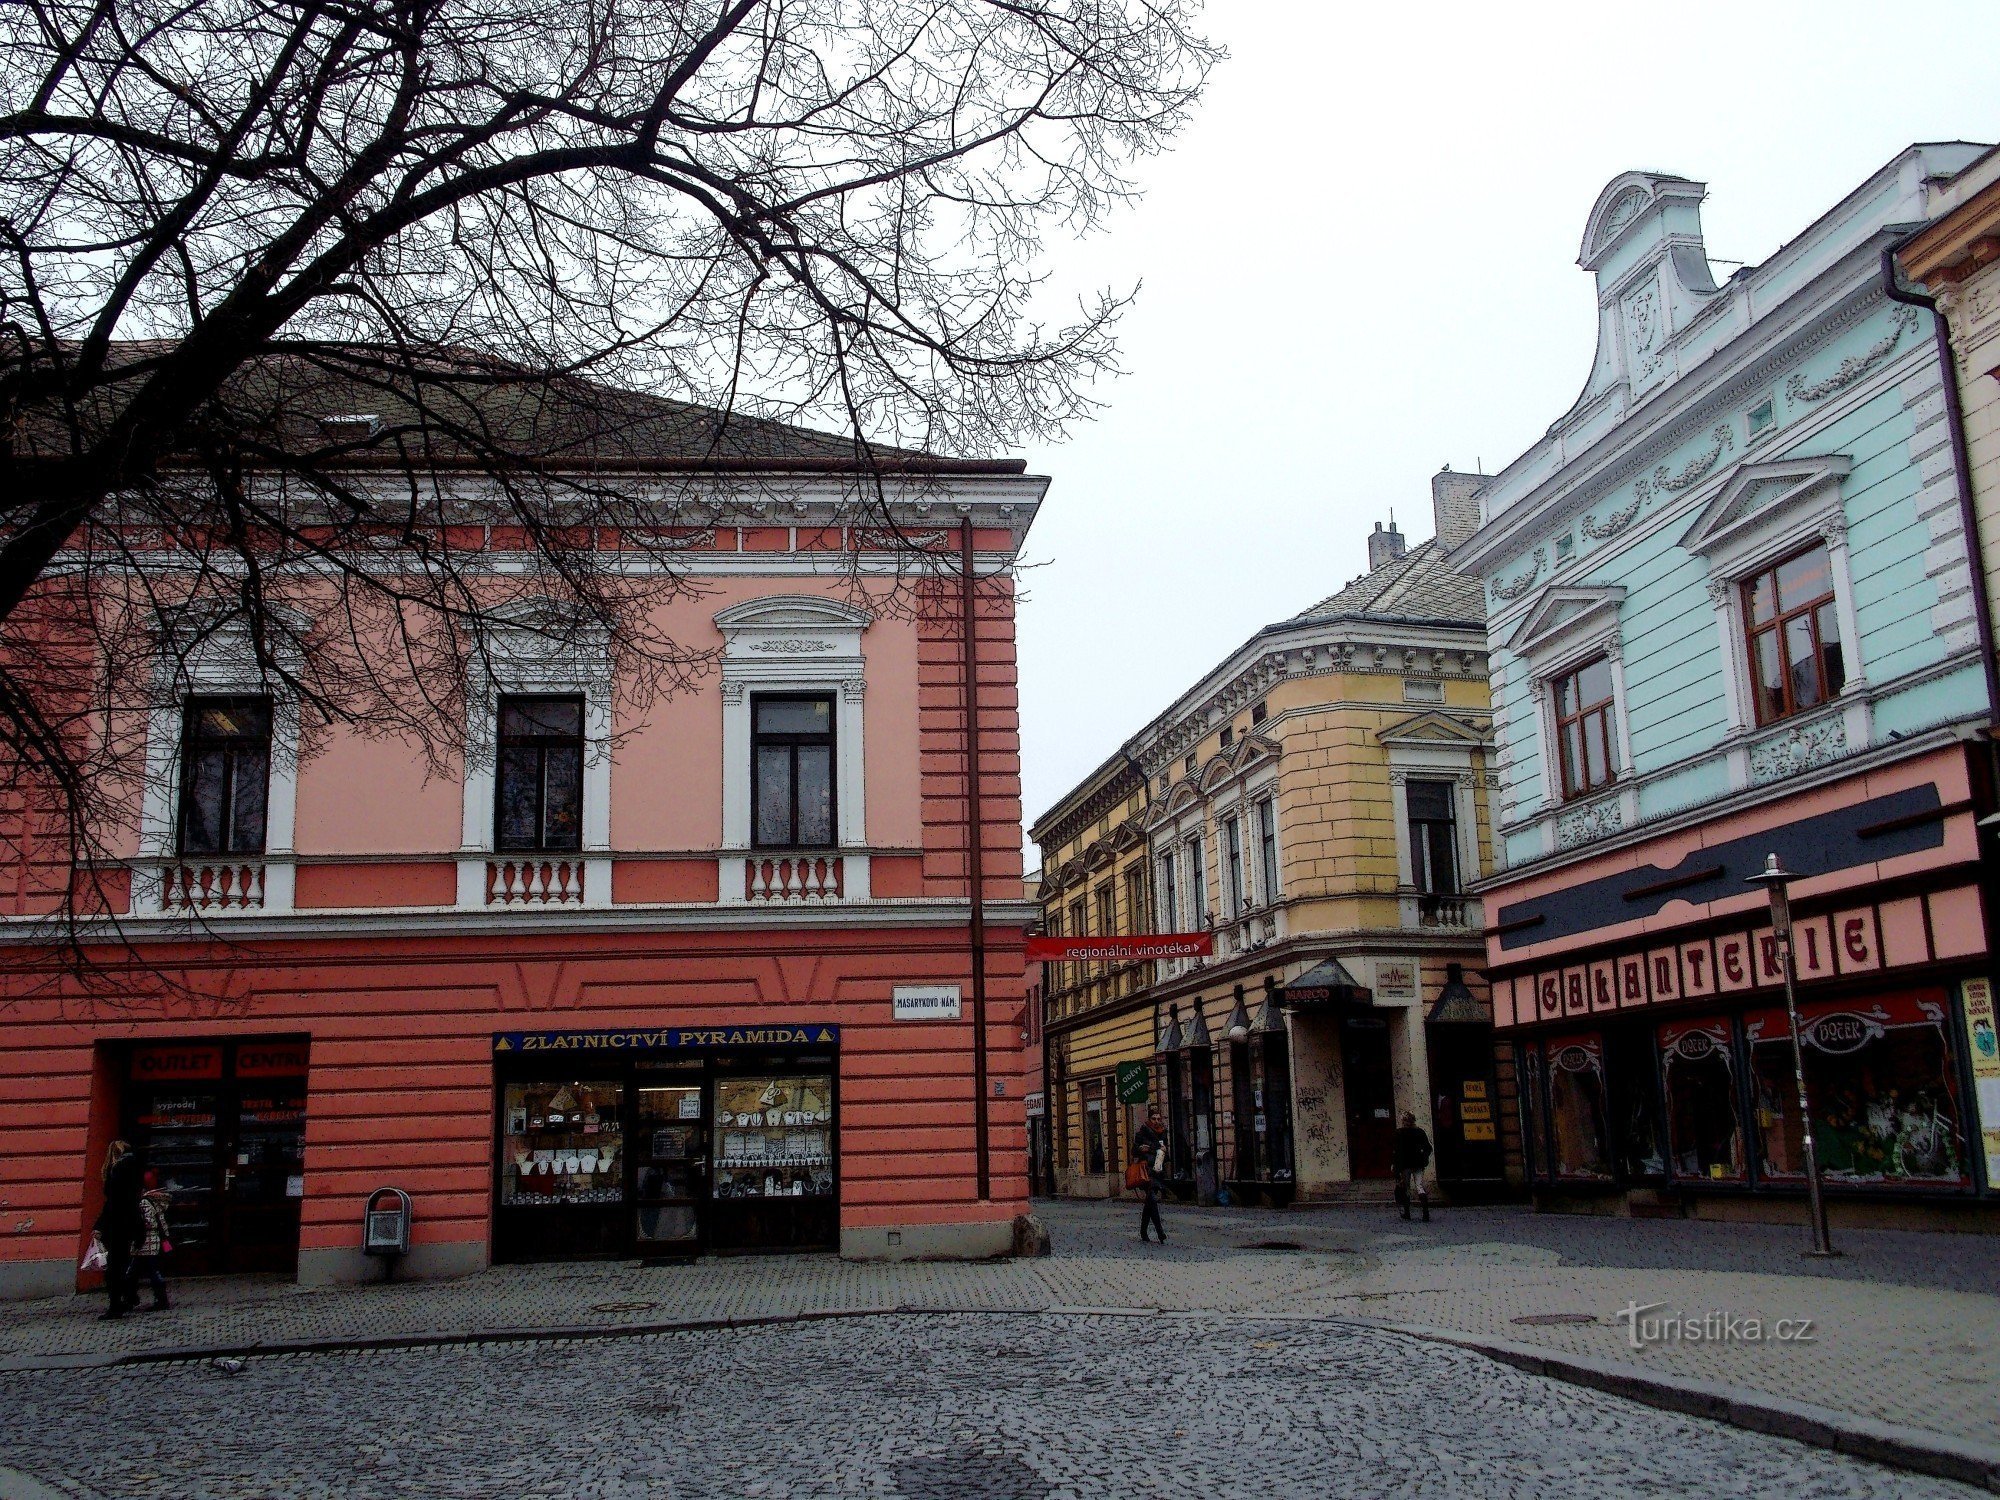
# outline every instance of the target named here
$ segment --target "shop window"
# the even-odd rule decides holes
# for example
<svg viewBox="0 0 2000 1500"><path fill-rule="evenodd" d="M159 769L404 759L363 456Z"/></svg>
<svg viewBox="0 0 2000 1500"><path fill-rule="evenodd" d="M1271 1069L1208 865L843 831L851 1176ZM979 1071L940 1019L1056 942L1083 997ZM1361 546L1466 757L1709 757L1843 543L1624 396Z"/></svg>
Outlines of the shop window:
<svg viewBox="0 0 2000 1500"><path fill-rule="evenodd" d="M1263 1034L1253 1045L1261 1044L1258 1091L1254 1101L1264 1123L1263 1155L1273 1181L1290 1182L1294 1171L1290 1102L1291 1094L1291 1075L1288 1034L1280 1031Z"/></svg>
<svg viewBox="0 0 2000 1500"><path fill-rule="evenodd" d="M715 1086L715 1134L717 1146L714 1195L717 1200L777 1198L831 1199L834 1193L833 1121L833 1082L830 1074L811 1072L772 1072L717 1079Z"/></svg>
<svg viewBox="0 0 2000 1500"><path fill-rule="evenodd" d="M1409 780L1405 787L1408 819L1412 883L1420 893L1441 896L1456 895L1459 890L1456 850L1455 788L1449 781Z"/></svg>
<svg viewBox="0 0 2000 1500"><path fill-rule="evenodd" d="M1722 1019L1707 1019L1662 1026L1657 1030L1674 1176L1683 1179L1740 1182L1747 1176L1730 1023Z"/></svg>
<svg viewBox="0 0 2000 1500"><path fill-rule="evenodd" d="M239 698L190 699L183 713L180 852L187 855L260 854L265 851L271 741L271 708L268 700Z"/></svg>
<svg viewBox="0 0 2000 1500"><path fill-rule="evenodd" d="M637 1091L637 1126L633 1146L639 1168L636 1181L637 1241L642 1252L677 1246L692 1247L699 1239L699 1205L707 1190L708 1135L704 1107L704 1078L698 1070L642 1074Z"/></svg>
<svg viewBox="0 0 2000 1500"><path fill-rule="evenodd" d="M503 1101L503 1160L501 1176L501 1203L512 1208L563 1204L614 1204L624 1202L622 1083L612 1080L507 1083Z"/></svg>
<svg viewBox="0 0 2000 1500"><path fill-rule="evenodd" d="M1815 1115L1815 1141L1823 1174L1830 1180L1855 1184L1965 1185L1968 1181L1961 1112L1942 992L1928 991L1849 1002L1821 1002L1800 1007L1807 1080ZM1781 1009L1751 1013L1744 1025L1750 1049L1759 1171L1767 1179L1796 1179L1804 1176L1803 1141L1787 1016Z"/></svg>
<svg viewBox="0 0 2000 1500"><path fill-rule="evenodd" d="M1598 657L1558 677L1552 688L1562 793L1565 801L1583 796L1615 780L1620 770L1613 673L1608 658Z"/></svg>
<svg viewBox="0 0 2000 1500"><path fill-rule="evenodd" d="M1091 1175L1101 1175L1107 1171L1104 1105L1100 1081L1092 1080L1082 1085L1084 1129L1085 1173Z"/></svg>
<svg viewBox="0 0 2000 1500"><path fill-rule="evenodd" d="M1168 1101L1170 1146L1170 1175L1178 1181L1192 1177L1193 1150L1192 1145L1192 1110L1187 1088L1187 1069L1185 1055L1175 1052L1166 1057L1166 1089Z"/></svg>
<svg viewBox="0 0 2000 1500"><path fill-rule="evenodd" d="M504 697L500 700L496 789L496 849L503 851L576 851L582 847L583 762L584 757L583 698L565 697Z"/></svg>
<svg viewBox="0 0 2000 1500"><path fill-rule="evenodd" d="M752 762L753 845L768 848L815 848L832 846L835 841L833 702L832 698L758 695L753 705Z"/></svg>
<svg viewBox="0 0 2000 1500"><path fill-rule="evenodd" d="M1759 725L1803 711L1839 694L1846 680L1830 555L1822 542L1744 580L1741 585L1751 690Z"/></svg>
<svg viewBox="0 0 2000 1500"><path fill-rule="evenodd" d="M1261 898L1267 904L1276 900L1279 893L1275 798L1267 796L1257 803L1257 813L1262 883Z"/></svg>
<svg viewBox="0 0 2000 1500"><path fill-rule="evenodd" d="M1551 1156L1554 1177L1572 1180L1611 1180L1612 1174L1607 1138L1608 1116L1602 1041L1595 1035L1549 1041L1547 1045Z"/></svg>
<svg viewBox="0 0 2000 1500"><path fill-rule="evenodd" d="M1257 1084L1252 1068L1250 1043L1246 1040L1232 1042L1229 1048L1232 1094L1232 1119L1235 1153L1233 1179L1240 1181L1254 1181L1259 1178Z"/></svg>
<svg viewBox="0 0 2000 1500"><path fill-rule="evenodd" d="M1643 1028L1627 1025L1606 1032L1603 1041L1615 1170L1622 1181L1660 1180L1667 1172L1667 1145L1660 1115L1658 1072L1652 1036Z"/></svg>

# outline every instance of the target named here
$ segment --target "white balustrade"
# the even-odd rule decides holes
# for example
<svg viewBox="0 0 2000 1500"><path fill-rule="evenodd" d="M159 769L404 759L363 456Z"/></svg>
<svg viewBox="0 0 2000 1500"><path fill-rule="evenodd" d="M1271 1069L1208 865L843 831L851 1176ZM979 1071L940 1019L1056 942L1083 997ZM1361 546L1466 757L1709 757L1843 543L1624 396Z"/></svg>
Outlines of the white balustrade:
<svg viewBox="0 0 2000 1500"><path fill-rule="evenodd" d="M745 900L752 902L816 902L839 901L844 897L844 863L841 856L803 855L751 856L745 860Z"/></svg>
<svg viewBox="0 0 2000 1500"><path fill-rule="evenodd" d="M518 906L583 906L585 862L581 856L536 858L523 856L518 858L497 858L486 861L486 900L489 905Z"/></svg>
<svg viewBox="0 0 2000 1500"><path fill-rule="evenodd" d="M262 909L265 904L265 865L238 861L206 861L168 864L161 872L161 909L207 913Z"/></svg>

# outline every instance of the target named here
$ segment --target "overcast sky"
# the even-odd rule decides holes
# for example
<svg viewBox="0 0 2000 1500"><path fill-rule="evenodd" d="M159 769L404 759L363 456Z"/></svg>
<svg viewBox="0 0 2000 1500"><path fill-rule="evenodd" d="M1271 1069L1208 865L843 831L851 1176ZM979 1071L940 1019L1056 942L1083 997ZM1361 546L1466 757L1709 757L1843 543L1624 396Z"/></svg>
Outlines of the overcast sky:
<svg viewBox="0 0 2000 1500"><path fill-rule="evenodd" d="M1087 244L1055 246L1051 263L1064 282L1143 286L1122 335L1126 375L1100 389L1107 407L1065 444L1027 454L1055 482L1030 537L1020 629L1025 816L1029 823L1258 627L1307 607L1365 570L1364 533L1391 513L1413 542L1431 534L1428 477L1442 465L1493 472L1535 440L1579 393L1594 351L1593 281L1575 265L1584 220L1601 187L1625 169L1663 170L1707 183L1703 225L1718 277L1768 256L1909 142L2000 139L2000 0L1904 7L1845 3L1362 7L1311 0L1212 0L1208 29L1232 51L1176 149L1145 166L1146 200Z"/></svg>

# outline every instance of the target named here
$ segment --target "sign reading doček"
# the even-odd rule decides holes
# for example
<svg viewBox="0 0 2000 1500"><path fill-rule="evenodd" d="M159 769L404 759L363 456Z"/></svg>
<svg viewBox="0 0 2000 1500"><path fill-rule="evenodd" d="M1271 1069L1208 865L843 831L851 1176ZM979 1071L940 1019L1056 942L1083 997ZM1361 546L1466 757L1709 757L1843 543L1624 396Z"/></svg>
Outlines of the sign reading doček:
<svg viewBox="0 0 2000 1500"><path fill-rule="evenodd" d="M899 985L892 988L893 1019L927 1021L959 1019L961 1014L961 987L955 984L945 985Z"/></svg>
<svg viewBox="0 0 2000 1500"><path fill-rule="evenodd" d="M1150 1067L1141 1061L1125 1061L1116 1065L1116 1091L1120 1102L1129 1105L1144 1104L1149 1098Z"/></svg>

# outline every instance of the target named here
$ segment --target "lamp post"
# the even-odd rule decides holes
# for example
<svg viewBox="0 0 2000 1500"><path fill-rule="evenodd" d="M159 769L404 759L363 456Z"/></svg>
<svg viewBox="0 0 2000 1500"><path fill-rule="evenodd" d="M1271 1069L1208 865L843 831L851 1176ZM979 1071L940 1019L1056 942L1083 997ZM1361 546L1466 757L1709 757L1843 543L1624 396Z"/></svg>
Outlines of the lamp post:
<svg viewBox="0 0 2000 1500"><path fill-rule="evenodd" d="M1813 1121L1803 1056L1803 1043L1796 996L1792 925L1787 886L1793 875L1783 868L1777 853L1770 853L1763 871L1746 879L1767 889L1774 933L1782 958L1782 978L1794 1057L1794 1068L1801 1120L1813 1244L1807 1255L1824 1259L1840 1254L1832 1248L1814 1137Z"/></svg>

